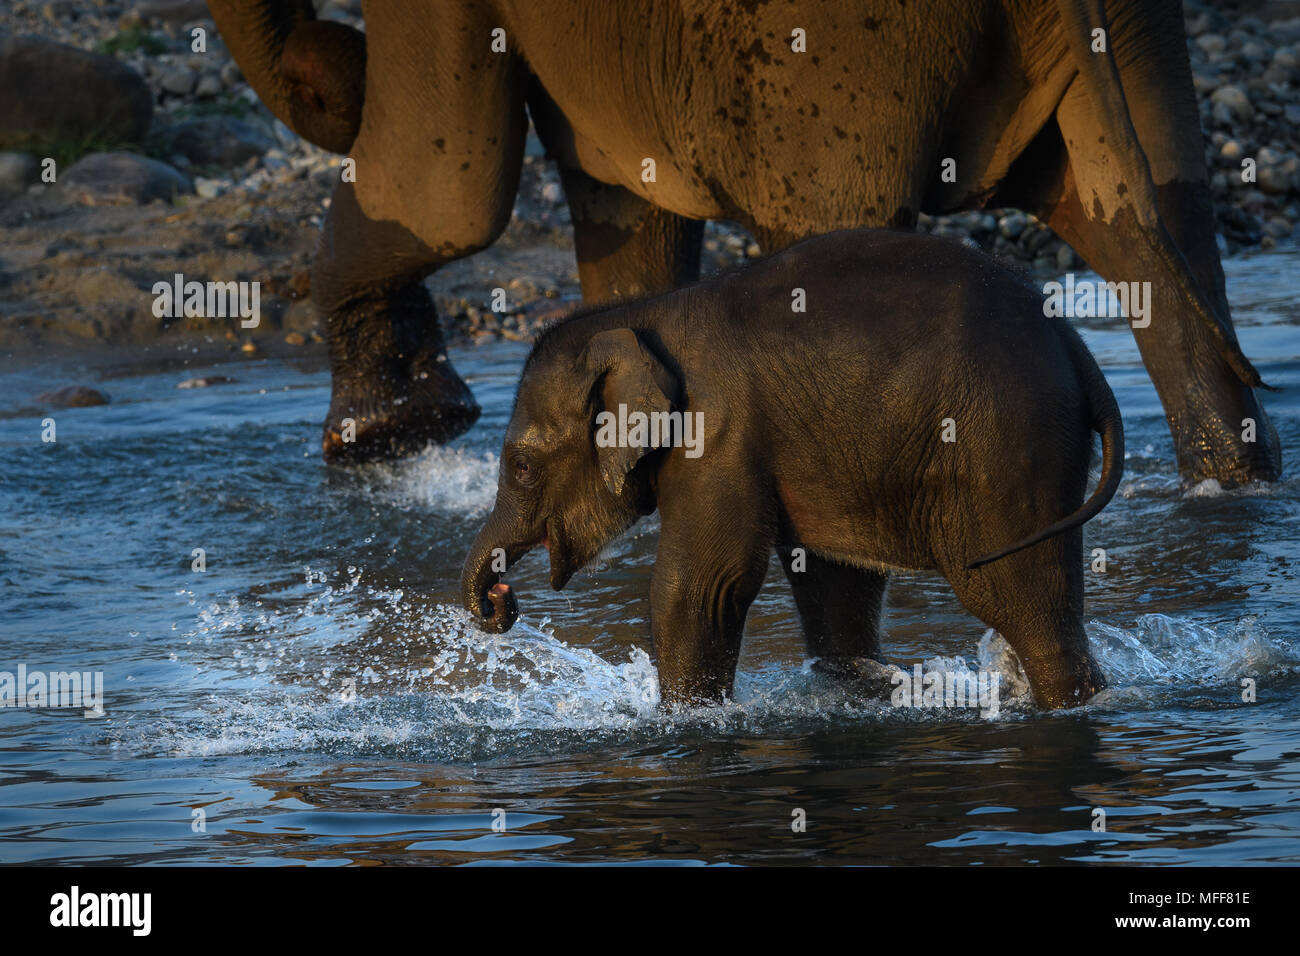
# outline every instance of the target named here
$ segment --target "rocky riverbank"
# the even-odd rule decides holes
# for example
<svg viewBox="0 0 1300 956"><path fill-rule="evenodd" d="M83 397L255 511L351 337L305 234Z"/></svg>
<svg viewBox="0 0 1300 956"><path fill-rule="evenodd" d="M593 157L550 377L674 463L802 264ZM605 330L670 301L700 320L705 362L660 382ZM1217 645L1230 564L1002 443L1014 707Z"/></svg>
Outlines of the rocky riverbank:
<svg viewBox="0 0 1300 956"><path fill-rule="evenodd" d="M339 158L299 139L260 104L221 42L202 2L173 0L127 3L108 0L14 0L0 11L0 84L9 88L0 104L0 348L6 353L107 341L126 346L195 342L225 350L309 349L323 339L309 299L308 268L318 228L339 174ZM1270 19L1189 0L1184 10L1224 253L1289 241L1300 216L1300 2L1263 5ZM440 270L429 282L441 315L454 337L524 339L579 297L568 214L556 171L531 136L519 196L507 234L489 250ZM921 229L977 244L1003 259L1046 275L1081 265L1075 253L1038 220L1014 210L990 210L922 218ZM228 320L157 319L150 308L152 283L174 276L262 282L262 325L247 332ZM710 273L759 254L753 239L734 223L708 224L703 267ZM362 27L356 0L317 3L323 16ZM505 287L509 306L505 313L490 309L491 289ZM1254 161L1255 182L1242 181L1246 159ZM53 183L43 174L52 160L58 175Z"/></svg>

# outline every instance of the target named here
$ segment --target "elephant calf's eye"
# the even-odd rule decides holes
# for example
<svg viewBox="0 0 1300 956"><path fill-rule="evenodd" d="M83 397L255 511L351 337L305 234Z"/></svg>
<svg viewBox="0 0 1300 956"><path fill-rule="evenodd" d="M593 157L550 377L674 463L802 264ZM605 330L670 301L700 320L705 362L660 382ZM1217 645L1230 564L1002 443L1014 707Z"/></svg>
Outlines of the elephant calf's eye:
<svg viewBox="0 0 1300 956"><path fill-rule="evenodd" d="M535 482L537 475L537 469L531 462L521 459L517 459L514 466L514 472L516 480L523 485L530 485Z"/></svg>

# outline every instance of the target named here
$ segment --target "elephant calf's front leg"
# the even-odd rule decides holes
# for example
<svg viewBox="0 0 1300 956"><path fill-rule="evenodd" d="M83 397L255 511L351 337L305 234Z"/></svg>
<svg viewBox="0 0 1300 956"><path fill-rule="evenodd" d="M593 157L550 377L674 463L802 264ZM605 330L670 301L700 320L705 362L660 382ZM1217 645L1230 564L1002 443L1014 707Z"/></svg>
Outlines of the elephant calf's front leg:
<svg viewBox="0 0 1300 956"><path fill-rule="evenodd" d="M651 592L651 618L659 675L661 702L668 708L718 702L731 695L748 608L762 585L769 556L769 543L747 536L735 537L734 529L718 530L708 518L681 522L689 531L683 534L665 514Z"/></svg>

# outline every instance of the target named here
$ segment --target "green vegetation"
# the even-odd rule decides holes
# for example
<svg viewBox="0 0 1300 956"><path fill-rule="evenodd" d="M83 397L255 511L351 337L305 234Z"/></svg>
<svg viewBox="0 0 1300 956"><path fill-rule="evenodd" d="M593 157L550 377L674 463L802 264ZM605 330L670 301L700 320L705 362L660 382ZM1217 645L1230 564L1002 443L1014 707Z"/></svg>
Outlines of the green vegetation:
<svg viewBox="0 0 1300 956"><path fill-rule="evenodd" d="M214 97L184 104L169 115L176 120L200 116L223 115L239 118L245 117L256 110L256 105L236 94L224 92Z"/></svg>
<svg viewBox="0 0 1300 956"><path fill-rule="evenodd" d="M101 53L116 54L122 52L133 52L138 50L150 55L160 54L169 51L169 45L164 39L146 30L138 24L121 30L115 35L100 42L96 47Z"/></svg>
<svg viewBox="0 0 1300 956"><path fill-rule="evenodd" d="M92 153L125 151L132 152L142 151L138 145L115 142L95 136L89 136L78 139L63 139L31 146L24 148L40 158L53 157L60 172L84 156Z"/></svg>

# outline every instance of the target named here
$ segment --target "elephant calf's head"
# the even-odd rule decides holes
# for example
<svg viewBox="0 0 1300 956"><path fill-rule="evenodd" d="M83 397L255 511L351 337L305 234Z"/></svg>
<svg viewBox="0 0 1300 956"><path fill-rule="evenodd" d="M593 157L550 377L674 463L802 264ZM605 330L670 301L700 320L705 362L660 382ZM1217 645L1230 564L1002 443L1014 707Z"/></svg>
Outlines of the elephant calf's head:
<svg viewBox="0 0 1300 956"><path fill-rule="evenodd" d="M569 347L572 336L553 333L541 339L526 363L500 457L498 490L494 508L476 539L464 565L461 582L463 604L484 630L499 633L509 630L518 615L511 588L500 581L501 574L538 543L549 551L551 587L559 591L576 571L596 557L606 544L655 507L649 467L637 467L652 448L597 441L597 417L603 412L668 413L677 390L676 380L631 329L617 329L596 333L583 346Z"/></svg>

